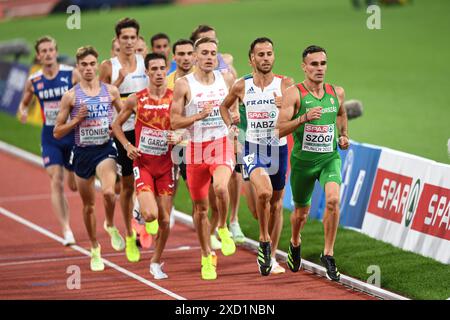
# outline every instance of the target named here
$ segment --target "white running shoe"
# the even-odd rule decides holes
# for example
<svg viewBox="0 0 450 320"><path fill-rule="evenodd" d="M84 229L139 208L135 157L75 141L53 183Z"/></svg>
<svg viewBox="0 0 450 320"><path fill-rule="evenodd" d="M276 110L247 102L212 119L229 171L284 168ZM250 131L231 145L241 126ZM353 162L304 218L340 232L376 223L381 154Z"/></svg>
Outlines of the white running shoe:
<svg viewBox="0 0 450 320"><path fill-rule="evenodd" d="M274 257L271 258L272 264L272 268L270 272L272 274L280 274L285 273L285 269L281 266L279 264Z"/></svg>
<svg viewBox="0 0 450 320"><path fill-rule="evenodd" d="M220 250L222 248L222 244L217 238L215 235L211 235L210 238L211 249L214 250Z"/></svg>
<svg viewBox="0 0 450 320"><path fill-rule="evenodd" d="M154 279L159 280L168 278L168 275L162 271L162 267L164 264L165 263L158 264L160 263L151 263L150 266L150 272L154 277Z"/></svg>
<svg viewBox="0 0 450 320"><path fill-rule="evenodd" d="M64 240L63 245L66 246L74 245L76 242L73 234L71 230L69 230L64 233Z"/></svg>

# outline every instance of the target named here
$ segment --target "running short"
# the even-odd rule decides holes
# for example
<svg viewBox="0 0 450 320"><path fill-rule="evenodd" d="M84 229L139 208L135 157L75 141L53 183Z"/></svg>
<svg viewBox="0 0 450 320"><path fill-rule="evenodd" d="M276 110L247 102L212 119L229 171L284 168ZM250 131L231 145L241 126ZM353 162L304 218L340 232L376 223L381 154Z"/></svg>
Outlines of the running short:
<svg viewBox="0 0 450 320"><path fill-rule="evenodd" d="M173 195L174 189L174 178L173 163L169 152L167 155L155 158L146 158L144 155L133 161L133 168L136 191L138 195L141 192L152 192L157 196L169 195L168 196Z"/></svg>
<svg viewBox="0 0 450 320"><path fill-rule="evenodd" d="M341 175L341 160L338 152L332 154L329 158L326 158L318 162L303 161L296 158L291 155L291 175L290 179L293 198L294 203L296 207L303 207L310 206L315 183L318 179L323 189L328 182L335 182L340 185L342 180Z"/></svg>
<svg viewBox="0 0 450 320"><path fill-rule="evenodd" d="M217 167L222 166L226 166L232 172L234 168L234 163L233 159L234 155L234 148L227 136L216 140L199 143L194 143L190 142L187 147L187 166L186 170L187 176L187 180L192 200L196 201L207 198L212 176Z"/></svg>
<svg viewBox="0 0 450 320"><path fill-rule="evenodd" d="M264 168L271 180L273 190L279 191L284 189L286 181L286 177L288 164L288 149L287 144L282 146L269 146L250 143L246 141L245 144L243 158L243 176L244 180L248 181L251 174L256 168Z"/></svg>
<svg viewBox="0 0 450 320"><path fill-rule="evenodd" d="M117 164L118 170L118 174L121 176L129 176L133 174L133 160L132 160L128 157L127 152L119 141L118 139L114 138L114 141L116 145L118 154L117 162L119 163ZM129 141L134 144L135 142L135 132L136 131L133 130L129 131L123 132L128 140Z"/></svg>
<svg viewBox="0 0 450 320"><path fill-rule="evenodd" d="M72 162L74 171L76 175L84 179L88 179L96 174L96 168L103 160L108 159L112 159L117 160L117 151L114 145L112 140L108 140L110 141L102 145L94 146L85 146L87 147L74 146L72 154Z"/></svg>
<svg viewBox="0 0 450 320"><path fill-rule="evenodd" d="M52 136L42 134L41 145L41 153L44 165L46 168L52 165L57 165L64 166L67 170L73 171L73 167L70 162L71 153L74 146L74 135L72 131L71 133L64 137L60 140L56 139Z"/></svg>

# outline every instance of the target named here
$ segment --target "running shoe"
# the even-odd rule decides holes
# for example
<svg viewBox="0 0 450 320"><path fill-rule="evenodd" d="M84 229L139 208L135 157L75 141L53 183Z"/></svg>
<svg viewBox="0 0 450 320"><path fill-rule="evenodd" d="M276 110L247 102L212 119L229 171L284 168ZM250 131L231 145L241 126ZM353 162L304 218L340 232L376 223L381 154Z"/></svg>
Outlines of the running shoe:
<svg viewBox="0 0 450 320"><path fill-rule="evenodd" d="M241 244L245 242L245 236L242 231L238 222L236 221L230 223L230 232L232 233L233 239L236 244Z"/></svg>
<svg viewBox="0 0 450 320"><path fill-rule="evenodd" d="M222 244L217 238L215 235L211 235L210 238L211 249L214 250L218 250L222 248Z"/></svg>
<svg viewBox="0 0 450 320"><path fill-rule="evenodd" d="M223 255L228 256L234 254L236 250L236 247L234 242L232 238L231 239L231 234L226 226L222 228L218 228L218 234L221 240L222 246L221 250L223 254Z"/></svg>
<svg viewBox="0 0 450 320"><path fill-rule="evenodd" d="M337 269L334 257L329 255L323 255L323 252L320 257L320 259L322 263L326 269L326 275L329 280L335 281L339 281L340 279L340 274L338 270Z"/></svg>
<svg viewBox="0 0 450 320"><path fill-rule="evenodd" d="M104 264L101 257L101 248L99 244L97 248L91 248L91 254L90 267L91 271L103 271L104 269Z"/></svg>
<svg viewBox="0 0 450 320"><path fill-rule="evenodd" d="M162 267L165 264L163 263L151 263L150 266L150 272L154 277L154 279L159 280L160 280L168 278L168 276L167 274L163 272Z"/></svg>
<svg viewBox="0 0 450 320"><path fill-rule="evenodd" d="M137 246L136 241L136 231L133 230L133 235L130 237L126 236L126 247L125 252L126 250L126 256L129 262L138 262L140 259L140 252Z"/></svg>
<svg viewBox="0 0 450 320"><path fill-rule="evenodd" d="M271 258L272 264L272 268L270 272L272 274L281 274L285 273L285 269L280 265L279 264L274 257Z"/></svg>
<svg viewBox="0 0 450 320"><path fill-rule="evenodd" d="M111 244L114 250L118 251L122 251L125 247L125 242L123 238L120 234L118 230L115 226L109 227L107 225L106 219L104 223L104 228L110 236L111 238Z"/></svg>
<svg viewBox="0 0 450 320"><path fill-rule="evenodd" d="M208 257L204 257L202 256L201 262L202 266L201 271L201 276L203 280L215 280L217 277L216 268L213 264L212 257L211 253Z"/></svg>
<svg viewBox="0 0 450 320"><path fill-rule="evenodd" d="M261 275L266 276L270 274L272 268L271 251L271 246L270 242L264 242L260 241L258 251L258 256L257 261Z"/></svg>
<svg viewBox="0 0 450 320"><path fill-rule="evenodd" d="M150 222L146 222L145 224L145 228L148 234L152 235L156 235L158 231L159 226L158 221L156 218L155 220L154 220Z"/></svg>
<svg viewBox="0 0 450 320"><path fill-rule="evenodd" d="M299 269L301 265L301 247L300 243L296 248L290 241L290 243L288 251L288 255L287 264L289 268L292 272L298 272Z"/></svg>
<svg viewBox="0 0 450 320"><path fill-rule="evenodd" d="M69 230L65 232L64 235L63 245L66 246L74 245L76 242L73 234L71 230Z"/></svg>

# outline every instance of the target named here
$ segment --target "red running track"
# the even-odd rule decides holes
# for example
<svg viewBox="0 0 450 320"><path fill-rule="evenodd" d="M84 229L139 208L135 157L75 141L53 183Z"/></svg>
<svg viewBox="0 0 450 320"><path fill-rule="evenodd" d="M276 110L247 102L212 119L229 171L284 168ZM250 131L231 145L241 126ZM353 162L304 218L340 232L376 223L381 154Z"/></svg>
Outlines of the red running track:
<svg viewBox="0 0 450 320"><path fill-rule="evenodd" d="M79 247L65 247L50 236L42 234L46 230L60 237L59 224L51 209L49 179L43 169L0 151L0 299L144 299L159 300L163 299L242 300L262 300L280 299L287 300L310 299L375 299L374 297L353 290L303 270L295 274L287 270L286 274L261 277L257 269L255 253L241 247L233 256L225 257L218 251L218 279L214 281L203 281L200 277L200 250L196 234L191 228L178 222L172 230L162 259L165 263L164 270L170 277L164 280L154 280L148 270L152 249L141 253L141 260L138 264L128 262L123 252L115 252L109 242L109 238L103 228L104 213L100 196L97 194L97 228L99 241L102 246L102 256L113 265L107 265L104 272L90 272L89 267L89 258L82 249L89 250L89 241L83 224L81 212L81 201L77 193L66 191L71 214L71 225ZM67 286L68 278L72 275L66 272L69 266L79 266L82 288L71 290ZM122 233L124 229L120 209L117 204L116 209L115 221ZM21 222L16 221L15 216L25 219ZM26 225L29 221L35 225Z"/></svg>

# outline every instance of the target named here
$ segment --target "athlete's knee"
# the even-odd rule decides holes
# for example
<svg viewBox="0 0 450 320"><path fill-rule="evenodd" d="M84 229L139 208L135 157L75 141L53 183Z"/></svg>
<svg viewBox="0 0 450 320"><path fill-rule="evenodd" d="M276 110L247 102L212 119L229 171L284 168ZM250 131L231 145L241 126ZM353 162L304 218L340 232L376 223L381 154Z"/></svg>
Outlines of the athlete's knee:
<svg viewBox="0 0 450 320"><path fill-rule="evenodd" d="M338 196L336 196L332 195L334 196L329 196L326 200L326 204L327 210L333 212L337 211L338 206L339 204L339 200Z"/></svg>
<svg viewBox="0 0 450 320"><path fill-rule="evenodd" d="M158 211L157 209L153 210L149 208L142 208L141 206L140 211L141 215L143 216L145 221L148 222L154 221L158 216Z"/></svg>
<svg viewBox="0 0 450 320"><path fill-rule="evenodd" d="M170 228L170 219L168 214L163 215L165 216L159 218L158 221L159 226L162 230L166 230Z"/></svg>
<svg viewBox="0 0 450 320"><path fill-rule="evenodd" d="M95 211L95 204L93 203L87 203L83 205L83 213L85 216L89 216L94 215Z"/></svg>
<svg viewBox="0 0 450 320"><path fill-rule="evenodd" d="M258 197L258 201L263 203L268 202L269 202L272 196L272 190L271 190L268 188L259 191L257 197Z"/></svg>
<svg viewBox="0 0 450 320"><path fill-rule="evenodd" d="M208 206L205 204L196 204L194 207L194 213L196 216L196 218L208 218Z"/></svg>
<svg viewBox="0 0 450 320"><path fill-rule="evenodd" d="M296 208L293 213L291 217L291 220L294 219L298 221L302 222L307 220L309 216L309 208Z"/></svg>
<svg viewBox="0 0 450 320"><path fill-rule="evenodd" d="M220 184L216 184L218 185L214 185L214 192L216 196L216 197L221 199L225 198L228 193L228 187L226 185Z"/></svg>
<svg viewBox="0 0 450 320"><path fill-rule="evenodd" d="M103 196L106 201L114 201L115 199L115 195L114 187L105 187L107 188L103 188L102 191Z"/></svg>
<svg viewBox="0 0 450 320"><path fill-rule="evenodd" d="M64 183L63 176L60 174L55 174L51 176L51 188L53 192L63 192L64 190Z"/></svg>

